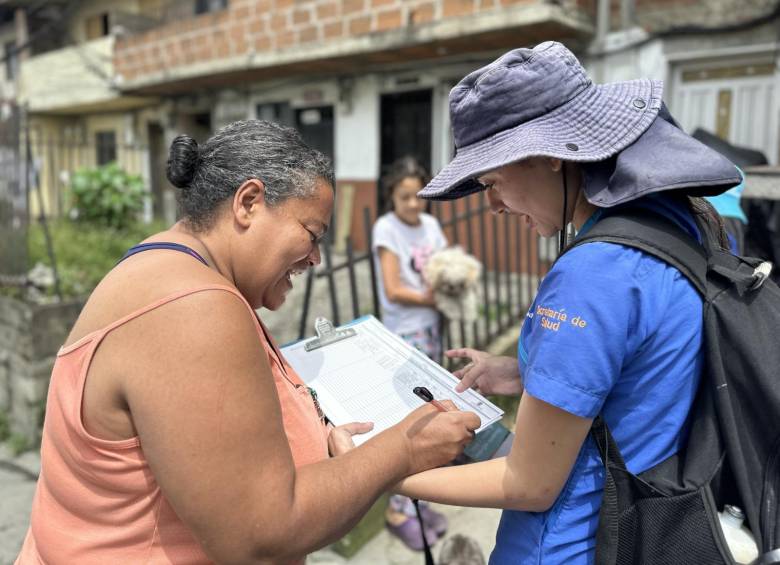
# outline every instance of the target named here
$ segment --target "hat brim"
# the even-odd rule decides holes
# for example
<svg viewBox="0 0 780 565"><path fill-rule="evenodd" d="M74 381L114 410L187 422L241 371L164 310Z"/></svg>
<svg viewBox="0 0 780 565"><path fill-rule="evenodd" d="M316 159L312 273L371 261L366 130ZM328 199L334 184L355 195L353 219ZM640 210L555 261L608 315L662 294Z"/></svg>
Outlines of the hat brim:
<svg viewBox="0 0 780 565"><path fill-rule="evenodd" d="M452 200L480 191L483 187L476 181L476 177L499 167L531 157L554 157L565 161L588 162L602 161L616 154L634 142L654 121L662 105L663 85L661 81L639 79L589 87L565 104L542 116L458 149L455 158L438 173L418 195L431 200Z"/></svg>

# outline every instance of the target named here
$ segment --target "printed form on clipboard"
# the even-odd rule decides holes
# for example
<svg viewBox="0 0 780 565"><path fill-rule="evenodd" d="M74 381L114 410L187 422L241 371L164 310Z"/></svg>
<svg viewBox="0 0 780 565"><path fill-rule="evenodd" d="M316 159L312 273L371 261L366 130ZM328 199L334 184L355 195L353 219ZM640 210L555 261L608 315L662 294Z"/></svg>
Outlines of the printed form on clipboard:
<svg viewBox="0 0 780 565"><path fill-rule="evenodd" d="M419 386L428 388L436 400L451 400L459 409L476 413L482 419L477 434L502 418L503 411L480 394L470 389L458 395L454 390L458 379L387 329L374 316L364 316L336 329L327 320L319 318L317 322L318 337L306 339L281 347L284 356L305 383L314 390L325 414L336 425L357 421L370 421L376 424L371 432L352 437L358 445L400 421L413 410L424 404L423 400L414 394L413 389Z"/></svg>

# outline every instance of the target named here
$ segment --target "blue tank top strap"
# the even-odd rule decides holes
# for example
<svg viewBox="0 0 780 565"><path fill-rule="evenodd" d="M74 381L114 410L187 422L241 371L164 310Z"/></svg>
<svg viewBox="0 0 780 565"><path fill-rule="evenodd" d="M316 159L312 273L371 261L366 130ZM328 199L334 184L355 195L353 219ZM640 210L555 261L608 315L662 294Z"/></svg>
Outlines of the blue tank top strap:
<svg viewBox="0 0 780 565"><path fill-rule="evenodd" d="M138 253L145 251L159 249L164 249L177 251L185 253L195 258L208 267L208 264L204 258L194 250L187 246L182 244L171 242L151 242L149 243L142 243L134 246L127 251L117 264Z"/></svg>

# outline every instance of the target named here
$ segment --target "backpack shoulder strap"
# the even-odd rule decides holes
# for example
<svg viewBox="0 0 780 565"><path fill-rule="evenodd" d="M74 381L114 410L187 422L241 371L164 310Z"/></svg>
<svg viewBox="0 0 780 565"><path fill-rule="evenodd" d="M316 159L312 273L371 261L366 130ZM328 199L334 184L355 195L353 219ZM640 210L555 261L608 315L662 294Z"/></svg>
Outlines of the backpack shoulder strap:
<svg viewBox="0 0 780 565"><path fill-rule="evenodd" d="M706 297L707 253L701 245L676 224L660 215L644 209L630 208L605 215L582 237L574 240L564 252L584 244L594 242L606 242L620 244L639 249L664 261L678 269L695 287L702 297Z"/></svg>
<svg viewBox="0 0 780 565"><path fill-rule="evenodd" d="M706 297L707 254L702 246L675 224L658 214L640 208L623 208L614 212L608 212L583 236L573 241L563 252L591 242L604 242L620 244L641 250L675 267L693 284L702 297ZM595 558L597 565L613 565L617 562L618 542L618 525L620 509L618 498L618 488L613 469L626 470L620 451L603 419L600 415L595 419L591 429L591 436L598 447L605 471L604 492L600 509Z"/></svg>

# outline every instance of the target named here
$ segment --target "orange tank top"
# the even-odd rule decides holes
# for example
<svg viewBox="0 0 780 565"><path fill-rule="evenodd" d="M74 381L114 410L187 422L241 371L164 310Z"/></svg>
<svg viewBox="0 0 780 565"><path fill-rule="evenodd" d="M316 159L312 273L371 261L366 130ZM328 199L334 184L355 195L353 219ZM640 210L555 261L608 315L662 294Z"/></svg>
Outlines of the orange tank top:
<svg viewBox="0 0 780 565"><path fill-rule="evenodd" d="M41 470L33 502L30 526L16 565L42 564L196 564L211 563L189 530L178 518L157 484L146 460L138 437L114 442L94 437L85 430L81 417L82 398L88 368L95 351L105 336L116 328L149 311L193 293L216 290L229 292L241 298L254 317L259 341L267 353L281 406L284 426L296 467L319 461L327 457L327 429L320 420L308 391L296 373L285 361L251 307L235 288L219 285L210 285L174 294L157 301L60 350L54 366L49 387L41 447Z"/></svg>

